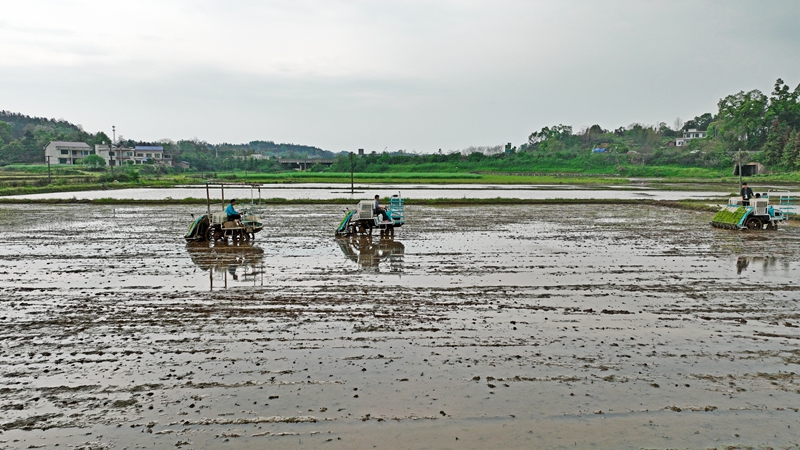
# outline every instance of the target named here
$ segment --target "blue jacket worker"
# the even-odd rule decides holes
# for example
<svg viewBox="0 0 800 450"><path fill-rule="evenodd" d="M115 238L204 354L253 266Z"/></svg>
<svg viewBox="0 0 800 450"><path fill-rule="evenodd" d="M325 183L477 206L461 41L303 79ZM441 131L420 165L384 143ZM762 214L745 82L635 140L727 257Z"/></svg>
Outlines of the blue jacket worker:
<svg viewBox="0 0 800 450"><path fill-rule="evenodd" d="M235 210L236 199L231 199L229 205L225 208L225 212L227 215L227 221L236 221L238 224L242 216Z"/></svg>

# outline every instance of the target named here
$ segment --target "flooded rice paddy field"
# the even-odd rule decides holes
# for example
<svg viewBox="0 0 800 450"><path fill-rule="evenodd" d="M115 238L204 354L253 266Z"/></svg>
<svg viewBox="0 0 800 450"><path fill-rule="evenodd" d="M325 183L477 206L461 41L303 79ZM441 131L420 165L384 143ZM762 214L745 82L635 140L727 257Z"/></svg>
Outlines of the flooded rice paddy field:
<svg viewBox="0 0 800 450"><path fill-rule="evenodd" d="M673 186L669 189L637 183L616 186L548 185L451 185L383 184L375 186L363 185L352 188L349 184L290 183L285 185L271 184L255 188L248 186L226 185L223 193L217 187L207 191L205 186L192 186L161 188L136 188L67 192L54 192L8 196L4 198L39 200L45 199L78 200L93 200L109 198L123 200L201 199L210 198L275 199L300 200L304 199L329 200L348 198L356 202L376 191L402 195L405 199L487 199L506 198L531 200L552 199L639 199L670 200L718 198L726 201L732 193L715 186L687 185ZM797 193L781 188L783 193L797 197ZM753 186L756 190L765 192L771 188Z"/></svg>
<svg viewBox="0 0 800 450"><path fill-rule="evenodd" d="M800 227L790 224L775 232L736 232L709 227L710 213L642 206L540 206L408 207L407 224L389 238L334 239L333 232L342 215L340 206L268 206L264 229L252 243L186 244L181 238L198 207L26 205L0 207L0 448L318 448L341 449L364 448L797 448L800 442Z"/></svg>

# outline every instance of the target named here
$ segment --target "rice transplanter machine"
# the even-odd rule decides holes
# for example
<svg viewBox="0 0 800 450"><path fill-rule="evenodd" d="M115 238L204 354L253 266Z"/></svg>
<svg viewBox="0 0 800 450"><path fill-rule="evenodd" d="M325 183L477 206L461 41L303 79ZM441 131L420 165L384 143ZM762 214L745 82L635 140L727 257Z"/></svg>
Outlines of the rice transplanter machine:
<svg viewBox="0 0 800 450"><path fill-rule="evenodd" d="M390 198L386 212L389 220L382 220L381 214L376 214L373 208L374 204L374 200L360 200L355 210L348 210L337 228L335 233L337 237L356 236L367 236L372 235L373 229L379 229L381 235L393 236L395 228L402 226L405 222L404 215L404 200L399 194L395 194Z"/></svg>

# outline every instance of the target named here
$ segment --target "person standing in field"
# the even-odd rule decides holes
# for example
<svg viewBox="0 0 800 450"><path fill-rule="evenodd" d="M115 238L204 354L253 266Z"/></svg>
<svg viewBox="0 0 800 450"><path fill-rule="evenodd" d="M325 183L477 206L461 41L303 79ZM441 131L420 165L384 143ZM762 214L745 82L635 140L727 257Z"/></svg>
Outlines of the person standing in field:
<svg viewBox="0 0 800 450"><path fill-rule="evenodd" d="M754 194L752 189L748 187L747 183L743 183L741 189L740 194L742 198L742 205L745 206L749 206L750 202L750 198L752 198Z"/></svg>

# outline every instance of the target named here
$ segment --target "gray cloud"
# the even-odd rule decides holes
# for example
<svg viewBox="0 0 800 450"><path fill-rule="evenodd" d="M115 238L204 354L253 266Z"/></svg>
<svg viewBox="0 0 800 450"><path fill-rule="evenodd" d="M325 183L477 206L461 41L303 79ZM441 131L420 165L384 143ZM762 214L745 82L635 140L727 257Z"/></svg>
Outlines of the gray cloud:
<svg viewBox="0 0 800 450"><path fill-rule="evenodd" d="M526 1L253 1L113 2L113 8L94 0L79 2L31 2L8 7L11 13L0 26L0 108L33 115L59 117L83 124L88 131L108 131L113 123L124 136L147 140L196 137L217 143L266 139L315 145L334 151L358 148L425 151L523 142L531 131L561 122L578 128L598 123L608 129L636 122L653 124L715 111L719 97L754 87L768 92L778 76L795 86L800 67L798 52L800 3L791 0L755 1Z"/></svg>

